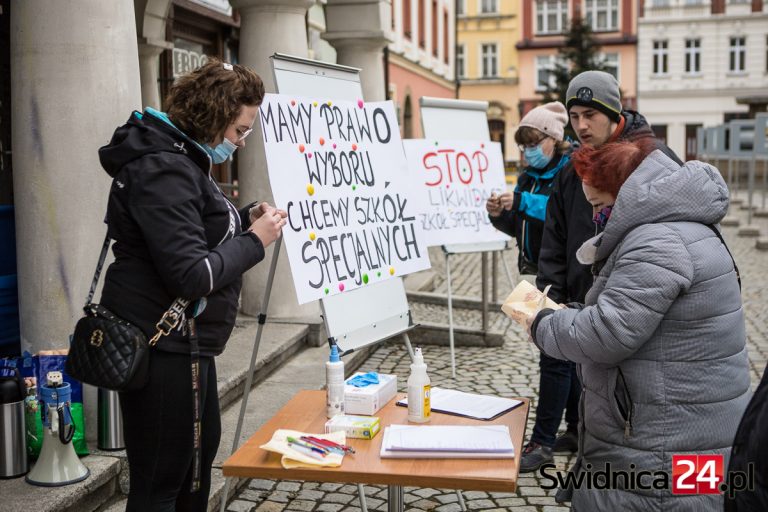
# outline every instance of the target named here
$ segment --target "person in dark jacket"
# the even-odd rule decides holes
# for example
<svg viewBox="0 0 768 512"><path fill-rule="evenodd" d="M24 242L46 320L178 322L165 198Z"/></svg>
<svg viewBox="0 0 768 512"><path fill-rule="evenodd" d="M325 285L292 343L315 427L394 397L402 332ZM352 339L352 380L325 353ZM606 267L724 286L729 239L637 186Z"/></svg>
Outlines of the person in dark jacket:
<svg viewBox="0 0 768 512"><path fill-rule="evenodd" d="M167 99L167 114L150 108L132 113L126 124L117 128L110 142L99 150L101 164L113 180L108 203L107 219L115 260L107 270L101 303L123 319L140 327L150 337L156 333L155 325L177 297L197 301L196 336L199 347L199 398L193 391L193 356L185 321L158 342L150 354L150 377L145 388L120 394L130 478L127 511L207 511L212 463L218 448L221 428L214 357L222 352L234 326L243 273L263 259L265 250L279 235L287 214L265 203L249 205L240 211L226 198L211 175L211 164L224 162L238 148L244 146L264 95L263 81L250 69L213 60L175 82ZM195 424L193 413L199 407L199 423ZM192 315L192 305L184 314Z"/></svg>
<svg viewBox="0 0 768 512"><path fill-rule="evenodd" d="M576 252L585 241L595 235L599 229L592 221L592 208L584 196L580 179L569 164L556 178L548 204L538 263L537 286L541 291L550 284L549 297L557 303L583 303L587 292L592 285L593 279L590 266L579 263L576 258ZM530 472L553 460L553 453L575 452L578 448L579 398L582 392L574 363L553 358L542 352L540 359L540 384L535 423L530 441L524 448L521 460L521 471ZM573 78L567 90L566 105L572 127L581 143L597 147L609 141L632 140L655 136L644 117L637 112L622 109L619 84L612 75L599 71L586 71ZM677 163L682 163L670 149L657 140L657 147ZM564 413L567 425L565 434L556 436Z"/></svg>
<svg viewBox="0 0 768 512"><path fill-rule="evenodd" d="M763 373L762 379L754 393L746 409L738 427L733 444L728 469L728 478L732 478L733 488L725 491L725 512L741 512L764 511L768 510L768 364ZM736 482L735 472L741 473L743 477L741 482ZM737 484L742 484L741 489L737 488ZM755 481L750 481L751 474Z"/></svg>
<svg viewBox="0 0 768 512"><path fill-rule="evenodd" d="M515 134L515 140L524 156L527 166L520 175L513 193L506 192L498 196L494 194L487 200L486 207L492 225L499 230L515 238L518 246L518 268L521 275L531 274L535 276L545 217L547 202L556 176L568 164L570 143L563 140L567 116L563 103L553 102L535 108L523 117Z"/></svg>

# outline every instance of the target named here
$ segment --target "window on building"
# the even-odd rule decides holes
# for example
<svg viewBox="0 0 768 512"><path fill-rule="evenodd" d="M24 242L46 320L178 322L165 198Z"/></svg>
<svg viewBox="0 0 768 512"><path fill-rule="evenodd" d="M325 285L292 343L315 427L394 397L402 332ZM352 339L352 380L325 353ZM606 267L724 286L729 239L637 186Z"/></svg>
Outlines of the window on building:
<svg viewBox="0 0 768 512"><path fill-rule="evenodd" d="M482 78L492 78L498 76L498 64L497 43L492 43L490 44L483 44L481 48L482 72Z"/></svg>
<svg viewBox="0 0 768 512"><path fill-rule="evenodd" d="M606 72L611 74L619 81L619 53L606 53L601 55L601 62Z"/></svg>
<svg viewBox="0 0 768 512"><path fill-rule="evenodd" d="M418 19L419 41L419 46L422 48L426 48L426 38L425 21L426 15L425 0L418 0L418 14L417 12Z"/></svg>
<svg viewBox="0 0 768 512"><path fill-rule="evenodd" d="M497 13L498 9L497 0L481 0L481 13L488 14L493 13Z"/></svg>
<svg viewBox="0 0 768 512"><path fill-rule="evenodd" d="M668 72L668 41L653 41L653 75L666 75Z"/></svg>
<svg viewBox="0 0 768 512"><path fill-rule="evenodd" d="M586 15L587 19L590 24L593 31L609 31L618 29L618 0L586 0Z"/></svg>
<svg viewBox="0 0 768 512"><path fill-rule="evenodd" d="M561 33L567 29L567 0L536 0L536 34L548 34Z"/></svg>
<svg viewBox="0 0 768 512"><path fill-rule="evenodd" d="M466 78L465 61L465 44L457 45L456 52L456 73L459 78Z"/></svg>
<svg viewBox="0 0 768 512"><path fill-rule="evenodd" d="M403 15L403 25L404 37L408 39L412 38L411 12L411 0L403 0L402 8L403 10L402 17Z"/></svg>
<svg viewBox="0 0 768 512"><path fill-rule="evenodd" d="M402 136L406 139L410 139L414 137L413 128L413 116L411 103L411 99L410 95L407 95L404 102L403 115L403 132Z"/></svg>
<svg viewBox="0 0 768 512"><path fill-rule="evenodd" d="M488 121L490 136L490 140L495 142L499 142L501 146L502 157L505 155L505 124L504 120L492 119Z"/></svg>
<svg viewBox="0 0 768 512"><path fill-rule="evenodd" d="M456 14L460 16L465 14L466 10L465 5L465 1L467 0L457 0L456 3Z"/></svg>
<svg viewBox="0 0 768 512"><path fill-rule="evenodd" d="M432 52L434 57L437 57L439 52L438 35L438 19L439 21L438 11L437 0L432 0L431 16L432 38Z"/></svg>
<svg viewBox="0 0 768 512"><path fill-rule="evenodd" d="M555 77L553 73L556 61L554 55L546 55L542 56L537 56L535 62L536 71L535 69L536 82L535 87L536 91L541 91L555 87Z"/></svg>
<svg viewBox="0 0 768 512"><path fill-rule="evenodd" d="M666 144L667 140L667 125L652 125L651 127L654 134L656 138L660 140L662 143Z"/></svg>
<svg viewBox="0 0 768 512"><path fill-rule="evenodd" d="M449 43L449 36L450 32L449 27L449 14L447 10L444 10L443 15L443 52L444 60L445 64L449 64L449 56L450 52Z"/></svg>
<svg viewBox="0 0 768 512"><path fill-rule="evenodd" d="M729 64L729 71L738 73L745 71L746 44L746 38L742 36L740 37L730 37Z"/></svg>
<svg viewBox="0 0 768 512"><path fill-rule="evenodd" d="M703 125L701 124L686 124L685 127L686 151L685 161L695 160L698 157L697 152L698 151L697 144L697 129Z"/></svg>
<svg viewBox="0 0 768 512"><path fill-rule="evenodd" d="M700 39L685 39L685 74L699 74L701 71L700 59L701 55L701 43Z"/></svg>

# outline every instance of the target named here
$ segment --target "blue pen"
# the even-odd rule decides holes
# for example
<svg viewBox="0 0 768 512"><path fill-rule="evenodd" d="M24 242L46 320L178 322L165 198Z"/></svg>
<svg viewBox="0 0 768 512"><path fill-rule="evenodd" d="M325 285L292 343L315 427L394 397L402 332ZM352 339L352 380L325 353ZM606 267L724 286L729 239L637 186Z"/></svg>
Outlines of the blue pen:
<svg viewBox="0 0 768 512"><path fill-rule="evenodd" d="M304 445L289 441L289 446L294 449L301 453L319 460L323 460L324 455L320 455Z"/></svg>

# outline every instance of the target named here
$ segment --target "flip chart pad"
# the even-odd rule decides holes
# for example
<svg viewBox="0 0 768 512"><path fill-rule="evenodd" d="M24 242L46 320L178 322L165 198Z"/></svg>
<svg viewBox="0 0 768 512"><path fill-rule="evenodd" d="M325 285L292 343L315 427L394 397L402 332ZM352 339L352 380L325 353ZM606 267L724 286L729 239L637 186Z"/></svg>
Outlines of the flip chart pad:
<svg viewBox="0 0 768 512"><path fill-rule="evenodd" d="M288 211L288 224L282 231L299 304L306 303L428 268L430 264L422 231L416 220L416 210L409 194L407 167L392 102L340 101L287 95L267 94L259 110L270 182L276 205Z"/></svg>
<svg viewBox="0 0 768 512"><path fill-rule="evenodd" d="M418 219L424 232L428 246L437 246L449 244L507 241L510 237L494 228L490 222L485 206L487 199L494 193L498 195L506 190L503 161L500 144L496 142L410 139L403 141L407 159L412 193L419 212Z"/></svg>

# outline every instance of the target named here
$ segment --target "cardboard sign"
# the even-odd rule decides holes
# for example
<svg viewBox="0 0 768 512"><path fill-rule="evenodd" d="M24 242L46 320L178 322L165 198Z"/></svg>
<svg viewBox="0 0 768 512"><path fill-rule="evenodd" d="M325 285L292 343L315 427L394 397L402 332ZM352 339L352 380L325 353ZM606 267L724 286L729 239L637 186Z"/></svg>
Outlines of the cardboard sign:
<svg viewBox="0 0 768 512"><path fill-rule="evenodd" d="M288 221L283 234L299 303L304 303L398 276L425 269L430 266L423 234L416 218L416 208L410 196L406 163L392 102L363 103L267 94L259 110L270 181L276 205L288 212Z"/></svg>
<svg viewBox="0 0 768 512"><path fill-rule="evenodd" d="M418 222L425 234L427 246L466 243L475 243L510 240L507 235L497 230L491 225L485 205L492 193L500 194L506 190L503 161L500 144L496 142L462 141L442 141L411 139L404 142L413 197L419 207Z"/></svg>

